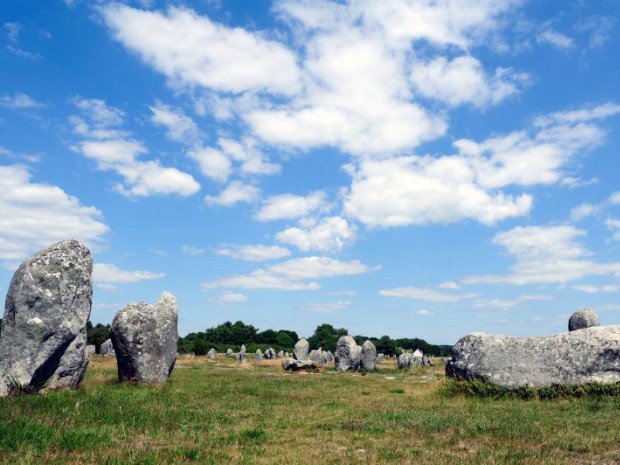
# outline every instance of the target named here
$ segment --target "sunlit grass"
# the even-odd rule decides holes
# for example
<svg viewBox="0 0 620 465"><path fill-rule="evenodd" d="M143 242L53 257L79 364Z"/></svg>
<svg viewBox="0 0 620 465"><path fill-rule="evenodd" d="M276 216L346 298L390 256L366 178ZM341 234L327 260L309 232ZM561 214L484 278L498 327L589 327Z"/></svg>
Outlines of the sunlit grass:
<svg viewBox="0 0 620 465"><path fill-rule="evenodd" d="M53 393L46 396L23 396L0 399L0 463L38 464L95 463L306 464L384 463L405 464L508 464L614 464L620 462L620 399L616 396L551 401L478 398L446 392L442 365L399 373L391 359L372 374L339 374L328 368L317 374L285 373L278 360L238 365L234 359L219 358L214 362L202 357L182 357L167 384L157 387L118 385L114 360L93 357L82 389L75 391Z"/></svg>

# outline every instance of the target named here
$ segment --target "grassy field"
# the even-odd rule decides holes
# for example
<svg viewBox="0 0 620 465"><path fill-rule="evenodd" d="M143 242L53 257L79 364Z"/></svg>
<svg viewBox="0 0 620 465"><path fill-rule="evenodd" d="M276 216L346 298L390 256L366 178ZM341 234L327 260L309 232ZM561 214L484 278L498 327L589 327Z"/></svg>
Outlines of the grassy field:
<svg viewBox="0 0 620 465"><path fill-rule="evenodd" d="M201 357L181 357L168 383L160 388L117 384L115 361L94 356L81 390L38 396L23 396L0 399L0 463L14 464L159 464L182 463L211 464L561 464L620 464L620 397L607 397L553 401L496 400L447 395L442 364L401 373L390 360L374 374L337 374L330 367L317 374L288 374L281 370L279 361L249 362L242 366L232 359L219 358L214 362Z"/></svg>

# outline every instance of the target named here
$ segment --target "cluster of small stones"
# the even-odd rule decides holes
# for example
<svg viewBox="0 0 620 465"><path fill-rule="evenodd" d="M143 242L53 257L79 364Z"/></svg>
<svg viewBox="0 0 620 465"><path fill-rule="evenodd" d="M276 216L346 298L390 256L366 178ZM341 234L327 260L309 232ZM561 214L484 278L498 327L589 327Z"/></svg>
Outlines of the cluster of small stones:
<svg viewBox="0 0 620 465"><path fill-rule="evenodd" d="M0 339L0 396L17 393L77 388L83 379L88 363L86 351L86 325L92 306L92 258L90 250L76 240L67 240L52 245L22 263L13 276L6 297L2 333Z"/></svg>
<svg viewBox="0 0 620 465"><path fill-rule="evenodd" d="M406 369L419 367L423 365L424 356L422 352L418 349L413 352L414 353L409 353L404 351L399 355L398 360L398 367L401 369Z"/></svg>
<svg viewBox="0 0 620 465"><path fill-rule="evenodd" d="M620 326L599 326L598 316L591 310L586 309L575 312L569 319L569 332L549 336L520 338L474 333L465 336L456 343L452 350L452 359L446 363L446 375L461 380L479 380L510 388L517 388L526 386L543 387L555 384L564 385L577 385L589 383L613 384L620 382Z"/></svg>
<svg viewBox="0 0 620 465"><path fill-rule="evenodd" d="M334 356L335 366L337 370L342 372L347 371L370 370L374 370L377 353L376 349L373 343L367 339L360 348L351 336L341 336L337 342L336 348Z"/></svg>

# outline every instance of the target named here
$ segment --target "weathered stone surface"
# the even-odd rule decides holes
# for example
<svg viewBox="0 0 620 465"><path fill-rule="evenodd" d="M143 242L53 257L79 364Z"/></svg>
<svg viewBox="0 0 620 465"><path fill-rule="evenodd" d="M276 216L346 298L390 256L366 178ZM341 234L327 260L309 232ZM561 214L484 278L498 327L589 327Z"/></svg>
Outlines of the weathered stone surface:
<svg viewBox="0 0 620 465"><path fill-rule="evenodd" d="M295 345L294 349L293 356L296 360L307 361L309 358L309 343L305 338L301 338Z"/></svg>
<svg viewBox="0 0 620 465"><path fill-rule="evenodd" d="M263 354L261 350L259 349L258 348L255 354L255 358L257 362L259 362L263 361Z"/></svg>
<svg viewBox="0 0 620 465"><path fill-rule="evenodd" d="M244 363L246 360L246 352L244 351L236 354L237 361L240 363Z"/></svg>
<svg viewBox="0 0 620 465"><path fill-rule="evenodd" d="M375 346L370 340L366 340L361 347L361 353L360 368L367 370L374 370L377 356L377 351Z"/></svg>
<svg viewBox="0 0 620 465"><path fill-rule="evenodd" d="M429 357L425 356L423 356L422 361L422 366L431 366L433 365L432 361Z"/></svg>
<svg viewBox="0 0 620 465"><path fill-rule="evenodd" d="M92 345L86 345L85 350L86 356L89 357L96 354L96 346L91 344Z"/></svg>
<svg viewBox="0 0 620 465"><path fill-rule="evenodd" d="M207 358L212 359L210 360L215 360L216 355L216 351L215 348L211 348L208 352L207 354Z"/></svg>
<svg viewBox="0 0 620 465"><path fill-rule="evenodd" d="M282 350L278 352L277 357L278 358L282 358L284 357L284 353Z"/></svg>
<svg viewBox="0 0 620 465"><path fill-rule="evenodd" d="M409 353L404 352L399 355L398 360L398 367L401 369L407 369L411 367L412 361L412 357L410 353Z"/></svg>
<svg viewBox="0 0 620 465"><path fill-rule="evenodd" d="M605 383L620 383L620 326L598 326L551 336L518 338L478 333L469 334L460 339L452 349L452 360L446 364L446 375L465 380L484 380L504 387L515 388L527 385L535 387L547 386L553 384L574 385L594 382Z"/></svg>
<svg viewBox="0 0 620 465"><path fill-rule="evenodd" d="M309 360L305 361L293 359L289 359L282 360L282 366L284 370L289 371L300 371L311 370L316 371L320 370L321 366L319 363Z"/></svg>
<svg viewBox="0 0 620 465"><path fill-rule="evenodd" d="M142 383L162 383L167 380L174 367L177 352L178 330L178 305L174 295L164 291L155 305L151 305L144 302L131 303L119 310L113 320L110 331L111 338L117 358L119 381L127 380Z"/></svg>
<svg viewBox="0 0 620 465"><path fill-rule="evenodd" d="M0 344L0 396L9 394L13 389L29 392L39 390L44 391L78 387L84 376L88 361L85 351L86 341L86 324L92 307L92 258L90 252L84 245L74 240L66 240L50 246L22 263L13 276L7 293Z"/></svg>
<svg viewBox="0 0 620 465"><path fill-rule="evenodd" d="M245 345L241 345L240 352L241 353L246 354L246 349Z"/></svg>
<svg viewBox="0 0 620 465"><path fill-rule="evenodd" d="M231 348L228 348L226 352L226 356L229 357L235 357L235 354Z"/></svg>
<svg viewBox="0 0 620 465"><path fill-rule="evenodd" d="M101 344L100 349L100 354L103 356L107 357L114 356L116 355L113 346L111 339L107 339L104 343Z"/></svg>
<svg viewBox="0 0 620 465"><path fill-rule="evenodd" d="M308 356L308 360L315 362L320 363L322 352L322 350L311 350Z"/></svg>
<svg viewBox="0 0 620 465"><path fill-rule="evenodd" d="M338 339L334 356L335 360L335 368L339 371L355 371L360 368L361 360L361 354L362 350L360 346L357 345L352 336L343 336Z"/></svg>
<svg viewBox="0 0 620 465"><path fill-rule="evenodd" d="M572 314L569 320L568 327L569 331L572 331L591 327L600 326L598 315L592 310L587 308L579 310Z"/></svg>
<svg viewBox="0 0 620 465"><path fill-rule="evenodd" d="M265 358L269 359L271 360L276 358L276 353L274 349L272 348L268 348L265 353Z"/></svg>
<svg viewBox="0 0 620 465"><path fill-rule="evenodd" d="M376 363L379 364L383 363L383 362L385 355L383 353L379 353L378 355L377 353L377 358Z"/></svg>

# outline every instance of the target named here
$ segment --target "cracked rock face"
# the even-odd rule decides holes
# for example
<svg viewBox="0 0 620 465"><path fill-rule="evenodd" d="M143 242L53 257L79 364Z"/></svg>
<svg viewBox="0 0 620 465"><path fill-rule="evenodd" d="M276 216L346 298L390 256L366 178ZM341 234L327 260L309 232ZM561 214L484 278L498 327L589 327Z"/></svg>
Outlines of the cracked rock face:
<svg viewBox="0 0 620 465"><path fill-rule="evenodd" d="M111 326L110 334L117 360L119 380L151 384L165 383L174 367L177 354L178 330L178 305L174 295L164 291L155 305L151 305L144 302L132 303L119 310L115 316Z"/></svg>
<svg viewBox="0 0 620 465"><path fill-rule="evenodd" d="M6 298L2 332L0 340L0 395L6 395L16 390L22 392L45 391L78 387L84 377L88 361L86 354L86 325L92 307L92 257L87 247L74 240L66 240L52 245L22 263L13 276Z"/></svg>
<svg viewBox="0 0 620 465"><path fill-rule="evenodd" d="M469 334L460 339L452 349L452 359L446 365L446 375L463 380L479 380L510 388L518 388L527 385L534 387L544 387L552 384L575 385L595 382L608 384L620 382L620 326L598 326L551 336L518 338L478 333Z"/></svg>
<svg viewBox="0 0 620 465"><path fill-rule="evenodd" d="M337 342L336 349L334 354L335 362L335 368L339 371L355 371L359 369L361 364L362 349L351 336L341 336Z"/></svg>
<svg viewBox="0 0 620 465"><path fill-rule="evenodd" d="M568 325L569 331L572 331L596 326L600 326L598 315L593 310L589 309L583 309L577 311L571 315Z"/></svg>

